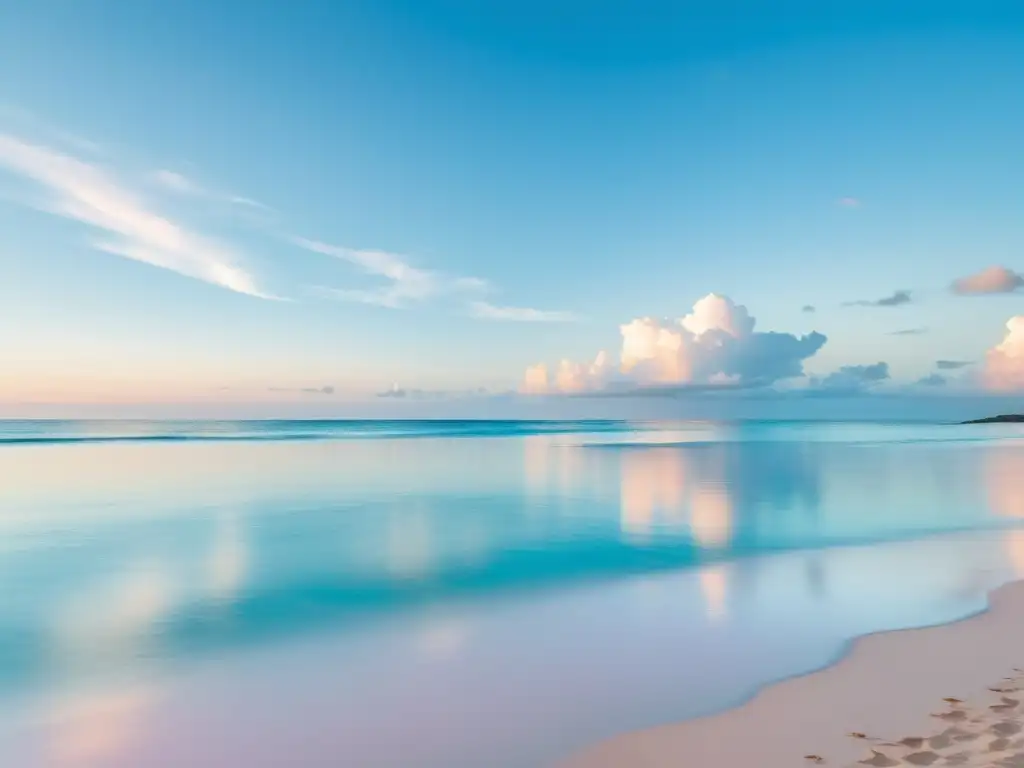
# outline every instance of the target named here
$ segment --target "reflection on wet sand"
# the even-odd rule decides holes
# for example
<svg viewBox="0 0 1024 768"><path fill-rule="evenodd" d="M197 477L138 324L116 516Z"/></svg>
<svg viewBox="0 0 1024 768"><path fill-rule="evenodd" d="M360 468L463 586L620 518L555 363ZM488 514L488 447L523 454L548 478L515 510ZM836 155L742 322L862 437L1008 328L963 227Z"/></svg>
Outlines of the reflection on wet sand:
<svg viewBox="0 0 1024 768"><path fill-rule="evenodd" d="M990 507L993 512L1001 517L1019 521L1024 525L1024 450L1012 447L993 447L986 451L984 479ZM1024 578L1024 529L1006 531L1004 539L1008 558L1017 578Z"/></svg>
<svg viewBox="0 0 1024 768"><path fill-rule="evenodd" d="M717 621L724 618L727 612L728 566L723 563L703 568L699 573L699 583L704 602L706 614L710 620Z"/></svg>
<svg viewBox="0 0 1024 768"><path fill-rule="evenodd" d="M151 688L135 688L80 695L63 699L55 706L49 719L48 756L47 764L60 768L89 768L100 765L126 764L125 758L138 743L144 740L146 717L155 704L156 690Z"/></svg>

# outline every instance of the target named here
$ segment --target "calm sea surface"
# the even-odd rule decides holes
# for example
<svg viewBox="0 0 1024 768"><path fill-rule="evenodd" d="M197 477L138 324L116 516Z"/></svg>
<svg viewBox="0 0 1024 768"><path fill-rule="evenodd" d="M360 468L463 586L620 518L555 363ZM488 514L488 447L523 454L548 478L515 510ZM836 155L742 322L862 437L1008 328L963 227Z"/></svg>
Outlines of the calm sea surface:
<svg viewBox="0 0 1024 768"><path fill-rule="evenodd" d="M595 739L714 711L741 702L763 684L827 664L860 633L953 620L983 608L986 590L1024 574L1024 428L1010 426L789 423L373 422L0 422L0 765L118 767L406 766L433 768L545 766Z"/></svg>

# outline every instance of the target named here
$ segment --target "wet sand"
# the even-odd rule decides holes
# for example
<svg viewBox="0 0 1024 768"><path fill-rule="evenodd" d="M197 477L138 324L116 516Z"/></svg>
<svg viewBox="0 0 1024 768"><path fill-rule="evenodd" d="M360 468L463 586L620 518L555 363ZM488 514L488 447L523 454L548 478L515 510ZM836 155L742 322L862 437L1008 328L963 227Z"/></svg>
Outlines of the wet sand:
<svg viewBox="0 0 1024 768"><path fill-rule="evenodd" d="M881 633L860 638L835 666L767 687L742 706L717 715L621 735L583 750L562 763L561 768L786 768L814 765L855 766L947 766L1024 768L1024 581L1018 581L991 592L988 611L958 622L935 627Z"/></svg>

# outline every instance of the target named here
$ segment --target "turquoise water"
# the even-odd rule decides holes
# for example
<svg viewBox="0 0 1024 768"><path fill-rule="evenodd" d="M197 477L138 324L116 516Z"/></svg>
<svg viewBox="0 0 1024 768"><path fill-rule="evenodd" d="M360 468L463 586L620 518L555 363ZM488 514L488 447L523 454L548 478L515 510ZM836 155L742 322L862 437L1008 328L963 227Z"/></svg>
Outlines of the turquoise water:
<svg viewBox="0 0 1024 768"><path fill-rule="evenodd" d="M690 423L434 421L428 422L0 422L0 765L91 766L530 766L547 764L596 738L730 707L765 683L827 664L855 635L951 620L982 608L987 589L1024 574L1024 429L1018 426L765 422L724 425Z"/></svg>

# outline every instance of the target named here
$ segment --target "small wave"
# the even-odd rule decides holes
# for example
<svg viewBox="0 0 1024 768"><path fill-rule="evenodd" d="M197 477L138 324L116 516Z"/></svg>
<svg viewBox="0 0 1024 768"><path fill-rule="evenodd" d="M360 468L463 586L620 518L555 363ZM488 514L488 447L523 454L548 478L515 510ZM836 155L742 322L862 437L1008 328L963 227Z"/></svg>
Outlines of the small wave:
<svg viewBox="0 0 1024 768"><path fill-rule="evenodd" d="M123 435L49 436L0 436L0 445L29 445L74 444L138 442L179 442L270 441L331 439L341 436L325 434L303 434L283 435L279 434L227 435L191 435L156 434L152 435Z"/></svg>
<svg viewBox="0 0 1024 768"><path fill-rule="evenodd" d="M141 423L130 425L76 423L49 424L0 423L0 445L17 446L71 444L220 442L263 442L440 438L520 437L525 436L617 431L631 429L627 423L607 421L545 422L468 421L406 422L379 421L299 422L244 423L172 424Z"/></svg>

